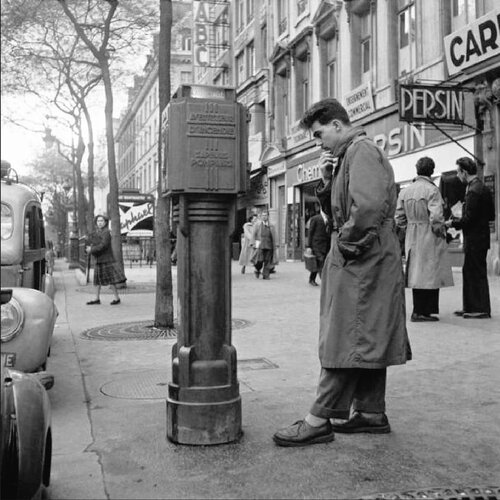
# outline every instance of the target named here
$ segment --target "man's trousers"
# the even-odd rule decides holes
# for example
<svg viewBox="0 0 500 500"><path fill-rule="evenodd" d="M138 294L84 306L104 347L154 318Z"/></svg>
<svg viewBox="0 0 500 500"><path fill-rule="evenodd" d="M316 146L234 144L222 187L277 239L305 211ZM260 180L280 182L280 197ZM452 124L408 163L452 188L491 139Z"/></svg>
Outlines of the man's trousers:
<svg viewBox="0 0 500 500"><path fill-rule="evenodd" d="M353 410L370 413L385 413L386 368L378 369L344 368L322 368L317 391L317 398L310 411L313 416L327 419L332 418L349 419L351 406Z"/></svg>
<svg viewBox="0 0 500 500"><path fill-rule="evenodd" d="M466 245L464 257L463 274L463 311L469 313L486 313L491 314L491 308L490 301L486 259L488 250L470 245Z"/></svg>

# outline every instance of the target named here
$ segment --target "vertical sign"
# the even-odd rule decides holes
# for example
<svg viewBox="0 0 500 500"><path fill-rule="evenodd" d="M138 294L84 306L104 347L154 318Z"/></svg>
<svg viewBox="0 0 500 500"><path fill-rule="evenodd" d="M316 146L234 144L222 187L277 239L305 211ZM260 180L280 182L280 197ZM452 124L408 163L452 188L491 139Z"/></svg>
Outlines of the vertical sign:
<svg viewBox="0 0 500 500"><path fill-rule="evenodd" d="M209 17L209 5L207 1L193 0L193 7L194 32L193 49L193 57L195 72L195 79L206 72L206 68L209 64L209 46L208 48L210 26Z"/></svg>

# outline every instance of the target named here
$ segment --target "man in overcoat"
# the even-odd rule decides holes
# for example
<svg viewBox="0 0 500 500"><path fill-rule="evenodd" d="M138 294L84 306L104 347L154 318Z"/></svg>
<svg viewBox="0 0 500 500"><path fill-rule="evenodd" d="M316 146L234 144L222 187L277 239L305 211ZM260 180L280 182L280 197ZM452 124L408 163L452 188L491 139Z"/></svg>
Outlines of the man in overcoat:
<svg viewBox="0 0 500 500"><path fill-rule="evenodd" d="M401 191L398 197L396 212L396 222L399 227L405 230L406 278L406 286L412 289L413 299L413 310L410 321L417 322L438 321L438 317L433 315L439 313L439 288L453 286L452 267L447 255L446 229L443 211L444 203L438 187L433 183L431 178L435 167L434 161L428 157L420 157L416 164L417 176L412 183Z"/></svg>
<svg viewBox="0 0 500 500"><path fill-rule="evenodd" d="M269 215L267 211L263 211L261 214L261 221L255 224L254 235L254 246L261 256L262 257L255 261L255 269L254 273L256 278L258 279L262 270L263 280L269 280L271 271L277 260L275 256L277 237L274 226L269 221Z"/></svg>
<svg viewBox="0 0 500 500"><path fill-rule="evenodd" d="M347 433L390 433L390 427L385 411L386 367L403 364L411 357L405 319L404 282L400 248L395 229L396 187L392 168L383 152L368 139L362 129L352 127L347 113L337 100L329 98L314 104L305 114L301 122L302 127L311 131L319 146L332 152L338 160L333 173L331 199L333 219L332 223L331 248L324 265L321 286L319 352L321 371L316 400L305 418L275 433L274 440L280 446L303 446L334 440L334 432ZM331 425L331 418L348 419L343 423ZM331 161L325 156L323 162Z"/></svg>
<svg viewBox="0 0 500 500"><path fill-rule="evenodd" d="M464 240L463 289L463 310L456 311L455 315L468 319L482 319L491 317L491 308L487 275L487 266L486 259L488 250L490 246L490 238L489 221L494 219L494 202L490 191L477 176L477 166L471 158L463 157L456 161L458 178L467 185L464 205L462 211L462 217L447 222L448 226L463 230Z"/></svg>

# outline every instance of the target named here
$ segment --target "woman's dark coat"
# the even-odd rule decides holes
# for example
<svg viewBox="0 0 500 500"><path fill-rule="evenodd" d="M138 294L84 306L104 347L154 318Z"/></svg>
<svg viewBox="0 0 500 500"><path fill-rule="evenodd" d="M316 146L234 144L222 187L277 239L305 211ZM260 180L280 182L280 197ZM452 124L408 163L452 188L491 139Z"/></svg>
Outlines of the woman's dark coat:
<svg viewBox="0 0 500 500"><path fill-rule="evenodd" d="M88 243L90 244L91 248L91 253L95 258L95 262L99 264L110 263L115 262L114 256L112 251L111 240L111 234L109 228L105 228L101 230L98 230L90 235Z"/></svg>

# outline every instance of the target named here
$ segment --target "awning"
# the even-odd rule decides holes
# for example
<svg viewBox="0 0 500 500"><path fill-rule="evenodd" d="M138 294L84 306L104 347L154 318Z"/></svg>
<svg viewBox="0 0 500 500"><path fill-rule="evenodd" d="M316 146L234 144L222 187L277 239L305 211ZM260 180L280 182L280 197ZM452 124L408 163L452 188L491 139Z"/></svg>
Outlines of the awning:
<svg viewBox="0 0 500 500"><path fill-rule="evenodd" d="M152 230L138 229L136 230L131 230L126 233L127 238L152 238L154 234Z"/></svg>
<svg viewBox="0 0 500 500"><path fill-rule="evenodd" d="M260 175L265 173L267 169L266 167L260 167L260 168L253 170L250 173L250 181L259 175Z"/></svg>

